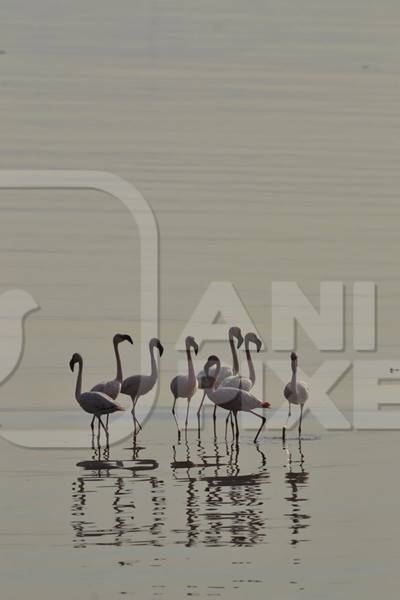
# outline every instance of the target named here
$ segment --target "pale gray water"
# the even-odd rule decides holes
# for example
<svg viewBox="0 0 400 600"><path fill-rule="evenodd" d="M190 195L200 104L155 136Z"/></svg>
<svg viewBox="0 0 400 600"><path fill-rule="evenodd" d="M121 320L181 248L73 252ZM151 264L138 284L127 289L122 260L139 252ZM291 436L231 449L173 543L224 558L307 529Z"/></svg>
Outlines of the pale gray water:
<svg viewBox="0 0 400 600"><path fill-rule="evenodd" d="M1 462L2 506L2 587L8 599L34 593L36 597L66 597L111 598L122 596L142 598L235 597L318 598L376 597L383 589L387 598L396 598L397 582L398 501L396 495L398 434L323 433L306 420L302 445L291 432L284 448L279 437L267 432L256 447L250 442L250 434L243 432L239 450L224 441L222 423L218 423L218 440L214 441L211 427L198 440L196 432L189 432L187 442L173 443L177 436L170 420L154 418L138 441L135 453L130 440L108 451L28 451L12 447L13 466L8 465L6 457L12 450L2 442Z"/></svg>
<svg viewBox="0 0 400 600"><path fill-rule="evenodd" d="M77 464L94 459L90 450L28 450L0 440L1 598L114 598L124 595L142 598L218 597L347 599L351 597L398 598L398 432L327 432L306 418L301 460L296 439L289 439L292 465L276 431L266 431L257 450L244 430L238 458L208 431L198 447L195 432L173 452L176 433L170 413L169 381L177 370L176 342L210 281L232 281L266 346L261 359L288 358L271 348L271 281L295 280L318 308L320 281L342 281L346 284L345 351L321 353L300 329L297 342L302 368L311 375L325 359L398 359L400 177L399 96L400 6L393 0L373 3L357 0L330 2L245 1L135 0L105 1L3 0L0 7L0 169L96 169L118 174L138 188L154 210L160 234L160 337L166 350L161 362L160 393L156 411L140 439L139 458L158 462L158 468L130 472L132 453L126 442L111 448L109 460L119 468L86 469ZM133 334L135 347L121 349L125 372L136 373L140 345L140 285L138 229L119 201L95 191L0 191L0 292L19 287L31 292L41 309L27 317L24 353L17 371L0 386L0 422L3 431L20 428L27 435L61 426L84 429L88 417L77 413L68 361L75 350L84 354L86 388L115 372L110 339L117 330ZM374 281L378 287L377 351L357 352L353 345L352 285L356 281ZM351 423L353 399L352 368L329 394ZM274 411L282 402L282 382L267 368L265 391ZM229 360L225 343L201 347L200 361L213 351Z"/></svg>

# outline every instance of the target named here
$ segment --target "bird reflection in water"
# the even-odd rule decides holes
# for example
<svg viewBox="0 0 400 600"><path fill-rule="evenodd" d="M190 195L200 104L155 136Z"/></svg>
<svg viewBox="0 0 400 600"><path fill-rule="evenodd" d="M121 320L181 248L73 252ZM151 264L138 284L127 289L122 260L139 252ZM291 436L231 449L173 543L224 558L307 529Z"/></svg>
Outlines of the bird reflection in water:
<svg viewBox="0 0 400 600"><path fill-rule="evenodd" d="M173 461L171 465L173 474L178 486L186 485L186 522L184 527L172 531L179 535L176 543L191 546L195 544L202 544L206 546L250 546L265 542L266 522L263 509L265 497L265 484L269 483L269 475L266 465L266 457L257 445L251 448L258 454L258 466L256 472L242 474L239 459L239 447L236 443L219 445L215 438L212 450L209 454L199 439L193 453L187 443L173 446ZM184 450L184 460L177 460L177 453Z"/></svg>
<svg viewBox="0 0 400 600"><path fill-rule="evenodd" d="M86 547L90 545L143 545L160 546L164 545L165 499L164 481L156 476L148 474L158 468L158 462L152 459L142 459L137 456L143 448L133 447L133 460L110 460L109 449L102 449L98 447L91 460L78 462L77 466L83 469L84 474L78 477L72 487L72 499L71 522L74 533L74 547Z"/></svg>
<svg viewBox="0 0 400 600"><path fill-rule="evenodd" d="M294 546L302 542L309 541L305 538L298 535L309 527L309 523L310 515L303 510L304 503L308 502L308 498L300 496L302 490L307 488L309 480L309 472L304 469L305 462L304 455L302 448L301 440L299 438L298 443L298 458L295 458L291 448L284 443L283 448L287 454L287 460L285 478L286 483L290 491L290 496L284 498L290 503L291 512L284 515L291 520L291 539L290 543Z"/></svg>

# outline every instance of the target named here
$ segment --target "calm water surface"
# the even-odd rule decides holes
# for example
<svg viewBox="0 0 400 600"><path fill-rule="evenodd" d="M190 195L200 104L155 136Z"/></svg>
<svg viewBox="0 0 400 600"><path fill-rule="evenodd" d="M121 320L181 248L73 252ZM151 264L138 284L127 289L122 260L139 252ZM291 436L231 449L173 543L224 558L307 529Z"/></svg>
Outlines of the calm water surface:
<svg viewBox="0 0 400 600"><path fill-rule="evenodd" d="M134 445L132 440L107 448L67 451L31 451L13 447L17 458L12 468L3 457L1 474L3 515L2 532L3 580L15 598L33 588L44 597L78 597L84 585L90 598L112 598L121 595L142 598L227 597L263 597L270 592L274 598L337 598L360 593L372 599L380 585L396 590L397 500L390 495L392 469L395 486L397 435L378 433L365 434L320 432L308 418L301 445L293 431L284 445L276 434L266 431L258 446L251 443L252 432L243 431L239 447L224 439L222 420L215 438L211 429L203 431L200 440L194 430L179 444L172 424L167 419L153 419Z"/></svg>

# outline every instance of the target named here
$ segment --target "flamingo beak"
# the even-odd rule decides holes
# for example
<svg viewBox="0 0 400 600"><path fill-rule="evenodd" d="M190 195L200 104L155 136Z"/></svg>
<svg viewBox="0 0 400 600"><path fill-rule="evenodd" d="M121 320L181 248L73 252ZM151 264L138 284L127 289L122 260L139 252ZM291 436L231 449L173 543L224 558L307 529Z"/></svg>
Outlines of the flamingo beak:
<svg viewBox="0 0 400 600"><path fill-rule="evenodd" d="M160 356L160 358L163 354L164 350L164 348L160 342L157 346L159 350Z"/></svg>
<svg viewBox="0 0 400 600"><path fill-rule="evenodd" d="M195 342L193 346L196 357L197 356L199 349L198 344Z"/></svg>
<svg viewBox="0 0 400 600"><path fill-rule="evenodd" d="M133 346L133 340L131 336L129 335L123 335L122 337L122 341L129 341Z"/></svg>
<svg viewBox="0 0 400 600"><path fill-rule="evenodd" d="M260 352L260 351L262 347L262 343L260 339L257 339L257 353Z"/></svg>
<svg viewBox="0 0 400 600"><path fill-rule="evenodd" d="M237 339L238 339L237 349L239 349L243 343L244 339L242 335L240 334Z"/></svg>
<svg viewBox="0 0 400 600"><path fill-rule="evenodd" d="M74 371L74 367L75 363L74 359L71 359L69 363L70 368L72 372Z"/></svg>

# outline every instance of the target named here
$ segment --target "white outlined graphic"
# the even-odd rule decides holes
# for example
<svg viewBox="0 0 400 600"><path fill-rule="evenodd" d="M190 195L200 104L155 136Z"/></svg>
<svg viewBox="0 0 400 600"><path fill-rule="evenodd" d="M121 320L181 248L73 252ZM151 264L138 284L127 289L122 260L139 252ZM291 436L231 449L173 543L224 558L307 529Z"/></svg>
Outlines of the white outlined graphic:
<svg viewBox="0 0 400 600"><path fill-rule="evenodd" d="M21 190L48 189L73 190L95 190L103 192L120 200L129 211L136 223L139 232L140 246L140 322L140 337L142 341L158 336L158 231L156 221L149 205L137 189L127 181L114 174L100 171L50 170L0 170L0 189ZM38 448L70 448L89 447L88 423L83 418L81 430L41 429L28 430L8 429L1 429L0 434L4 439L25 447ZM128 413L117 419L113 426L112 443L119 441L132 433L132 416ZM156 385L146 398L146 406L150 412L156 399L158 387ZM146 366L148 358L148 345L141 343L140 366Z"/></svg>

